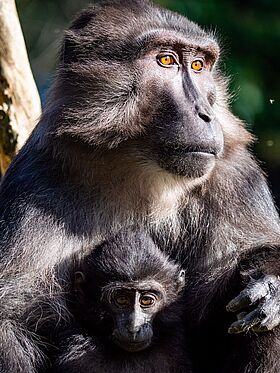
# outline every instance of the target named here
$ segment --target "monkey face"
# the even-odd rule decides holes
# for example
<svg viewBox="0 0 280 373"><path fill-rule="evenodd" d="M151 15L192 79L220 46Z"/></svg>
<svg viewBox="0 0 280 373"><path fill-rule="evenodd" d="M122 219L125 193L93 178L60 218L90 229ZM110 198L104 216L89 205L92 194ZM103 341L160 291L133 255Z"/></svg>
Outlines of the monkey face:
<svg viewBox="0 0 280 373"><path fill-rule="evenodd" d="M171 293L161 284L154 280L149 279L116 285L111 284L103 294L104 300L106 300L108 309L114 321L114 327L112 335L112 341L117 345L123 349L130 352L137 352L146 349L152 344L154 332L154 319L158 316L159 312L163 310L172 303L176 299L183 288L185 283L185 272L180 270L176 275L171 284L169 282Z"/></svg>
<svg viewBox="0 0 280 373"><path fill-rule="evenodd" d="M110 299L110 309L115 323L115 327L112 334L112 339L114 343L123 349L130 352L137 352L145 349L150 346L153 336L153 332L152 321L156 314L162 306L164 300L163 295L160 291L144 290L125 288L119 288L114 291Z"/></svg>
<svg viewBox="0 0 280 373"><path fill-rule="evenodd" d="M216 97L215 83L212 74L212 69L218 54L218 48L212 41L202 49L201 44L189 45L188 41L184 39L179 43L179 39L173 39L171 34L165 33L165 43L169 37L168 47L162 46L159 34L154 42L160 44L138 61L143 72L141 87L148 97L144 101L152 102L151 118L146 128L146 136L143 146L153 160L162 168L172 173L191 178L198 178L208 173L215 165L216 159L222 155L224 143L222 128L215 114L214 108Z"/></svg>

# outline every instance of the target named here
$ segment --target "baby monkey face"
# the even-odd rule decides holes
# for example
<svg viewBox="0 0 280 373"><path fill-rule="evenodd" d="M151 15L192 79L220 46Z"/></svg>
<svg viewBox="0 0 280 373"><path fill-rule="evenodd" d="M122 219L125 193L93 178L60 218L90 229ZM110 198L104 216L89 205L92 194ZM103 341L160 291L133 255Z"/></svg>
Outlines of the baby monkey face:
<svg viewBox="0 0 280 373"><path fill-rule="evenodd" d="M107 306L114 321L114 329L112 333L112 340L115 344L124 349L131 352L136 352L144 349L150 346L153 336L153 327L152 323L154 318L164 304L165 296L159 284L148 284L146 281L145 284L135 284L131 286L126 285L122 287L118 287L110 291L110 297L107 302Z"/></svg>

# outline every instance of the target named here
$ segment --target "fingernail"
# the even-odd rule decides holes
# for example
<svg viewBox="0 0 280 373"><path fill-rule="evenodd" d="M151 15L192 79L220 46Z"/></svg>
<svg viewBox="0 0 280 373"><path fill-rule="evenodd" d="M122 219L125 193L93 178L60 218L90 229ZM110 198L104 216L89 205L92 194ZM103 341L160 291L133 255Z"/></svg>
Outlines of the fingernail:
<svg viewBox="0 0 280 373"><path fill-rule="evenodd" d="M229 335L230 334L234 334L238 332L238 329L235 327L229 327L228 330Z"/></svg>

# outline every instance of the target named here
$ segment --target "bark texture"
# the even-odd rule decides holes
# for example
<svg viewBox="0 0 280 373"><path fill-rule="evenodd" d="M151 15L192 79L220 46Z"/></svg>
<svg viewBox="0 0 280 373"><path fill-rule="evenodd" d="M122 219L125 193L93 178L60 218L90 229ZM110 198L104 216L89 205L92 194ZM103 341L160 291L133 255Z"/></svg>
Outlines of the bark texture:
<svg viewBox="0 0 280 373"><path fill-rule="evenodd" d="M27 54L24 40L14 0L0 0L0 177L2 177L13 157L26 140L33 128L41 113L41 106L40 99L34 79L31 70Z"/></svg>

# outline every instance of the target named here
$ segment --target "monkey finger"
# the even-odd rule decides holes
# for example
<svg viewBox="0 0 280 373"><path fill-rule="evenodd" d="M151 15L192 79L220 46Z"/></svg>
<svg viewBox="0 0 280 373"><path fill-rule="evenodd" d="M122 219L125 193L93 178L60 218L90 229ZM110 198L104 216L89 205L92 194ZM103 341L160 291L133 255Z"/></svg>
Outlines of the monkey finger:
<svg viewBox="0 0 280 373"><path fill-rule="evenodd" d="M267 294L267 292L263 291L259 292L255 292L255 289L251 288L247 288L244 290L236 297L227 304L226 309L229 312L237 312L245 308L250 306Z"/></svg>
<svg viewBox="0 0 280 373"><path fill-rule="evenodd" d="M246 332L250 330L253 326L257 325L261 322L262 318L262 315L260 309L256 309L250 313L245 316L244 318L237 321L232 324L231 325L228 330L228 333L233 334L237 334Z"/></svg>

